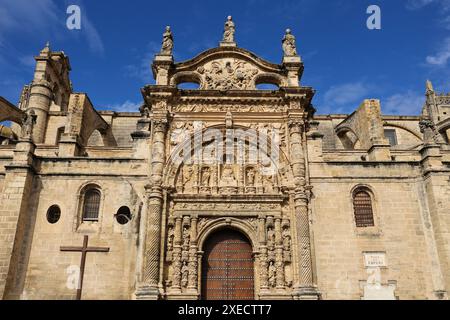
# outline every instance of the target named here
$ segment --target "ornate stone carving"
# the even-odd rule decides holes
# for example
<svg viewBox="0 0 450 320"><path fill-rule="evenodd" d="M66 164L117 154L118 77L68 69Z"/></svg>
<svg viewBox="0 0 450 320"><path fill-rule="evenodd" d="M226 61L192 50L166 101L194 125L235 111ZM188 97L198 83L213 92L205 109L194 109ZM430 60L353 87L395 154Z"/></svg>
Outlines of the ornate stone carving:
<svg viewBox="0 0 450 320"><path fill-rule="evenodd" d="M267 254L267 249L265 248L263 248L260 257L260 262L261 270L260 274L261 288L264 289L268 288L269 284L268 269L269 266Z"/></svg>
<svg viewBox="0 0 450 320"><path fill-rule="evenodd" d="M273 260L269 262L268 273L268 283L270 287L274 288L276 285L276 271L277 273L276 267Z"/></svg>
<svg viewBox="0 0 450 320"><path fill-rule="evenodd" d="M170 253L173 249L174 241L174 231L173 227L169 227L168 231L167 242L167 249Z"/></svg>
<svg viewBox="0 0 450 320"><path fill-rule="evenodd" d="M204 167L203 169L202 167L201 182L201 186L204 187L210 187L211 171L209 167Z"/></svg>
<svg viewBox="0 0 450 320"><path fill-rule="evenodd" d="M296 44L296 40L294 35L291 34L291 30L287 29L282 41L282 45L285 58L286 57L297 56Z"/></svg>
<svg viewBox="0 0 450 320"><path fill-rule="evenodd" d="M140 112L142 117L145 118L149 118L150 116L150 111L147 105L143 104L145 105L142 105L139 109Z"/></svg>
<svg viewBox="0 0 450 320"><path fill-rule="evenodd" d="M220 185L223 186L235 186L238 184L237 183L234 171L232 166L230 165L225 165L223 168L222 174L221 177L221 181Z"/></svg>
<svg viewBox="0 0 450 320"><path fill-rule="evenodd" d="M181 272L181 286L184 288L186 288L188 284L189 270L188 264L185 260L182 265Z"/></svg>
<svg viewBox="0 0 450 320"><path fill-rule="evenodd" d="M275 232L273 227L269 227L267 233L267 247L271 250L273 250L275 245Z"/></svg>
<svg viewBox="0 0 450 320"><path fill-rule="evenodd" d="M175 253L174 258L172 273L172 288L180 288L181 286L181 271L182 265L181 258L180 254L176 254Z"/></svg>
<svg viewBox="0 0 450 320"><path fill-rule="evenodd" d="M448 95L437 95L435 99L436 99L436 104L439 105L450 105L450 93L446 94Z"/></svg>
<svg viewBox="0 0 450 320"><path fill-rule="evenodd" d="M189 227L185 225L184 227L183 225L183 249L188 249L190 242L190 234Z"/></svg>
<svg viewBox="0 0 450 320"><path fill-rule="evenodd" d="M246 182L247 186L252 187L254 186L255 182L255 170L253 168L249 168L247 169L246 178Z"/></svg>
<svg viewBox="0 0 450 320"><path fill-rule="evenodd" d="M197 229L199 233L204 227L208 221L208 219L206 218L201 218L198 220Z"/></svg>
<svg viewBox="0 0 450 320"><path fill-rule="evenodd" d="M176 146L183 142L188 141L193 130L193 123L174 122L171 129L170 141L171 145L175 147Z"/></svg>
<svg viewBox="0 0 450 320"><path fill-rule="evenodd" d="M198 271L198 267L197 256L194 251L190 258L189 266L188 264L189 269L188 286L189 287L194 289L197 288Z"/></svg>
<svg viewBox="0 0 450 320"><path fill-rule="evenodd" d="M272 213L281 211L281 205L278 203L239 203L241 202L233 203L230 202L226 203L204 202L206 203L179 203L175 205L175 211L182 212L186 212L186 214L190 214L190 212L198 211L215 212L225 212L237 214L242 213L249 214L247 213L263 212ZM200 221L204 221L201 218Z"/></svg>
<svg viewBox="0 0 450 320"><path fill-rule="evenodd" d="M163 35L162 47L161 48L160 54L163 55L172 55L173 47L173 36L170 27L171 26L167 26L165 31Z"/></svg>
<svg viewBox="0 0 450 320"><path fill-rule="evenodd" d="M434 124L431 120L427 119L424 119L419 122L420 131L423 133L425 143L436 143L440 144L441 143L445 143L443 138L439 132L437 130Z"/></svg>
<svg viewBox="0 0 450 320"><path fill-rule="evenodd" d="M203 77L201 89L210 90L226 90L239 89L243 90L250 89L254 89L254 78L258 73L258 69L252 68L250 64L244 61L236 59L228 59L226 60L217 60L204 67L202 67L197 70Z"/></svg>
<svg viewBox="0 0 450 320"><path fill-rule="evenodd" d="M184 166L182 170L182 174L183 182L182 181L183 187L185 192L189 192L192 191L195 176L194 175L194 170L192 166Z"/></svg>
<svg viewBox="0 0 450 320"><path fill-rule="evenodd" d="M22 90L18 105L20 109L25 109L27 105L27 102L29 98L30 91L31 85L25 85Z"/></svg>
<svg viewBox="0 0 450 320"><path fill-rule="evenodd" d="M222 112L229 109L232 113L255 112L282 112L286 110L288 106L282 105L278 105L274 103L269 105L264 104L252 105L242 105L238 104L232 105L227 105L219 104L221 105L209 104L181 104L174 107L175 112Z"/></svg>
<svg viewBox="0 0 450 320"><path fill-rule="evenodd" d="M24 139L31 139L33 133L33 129L36 122L37 117L34 111L35 110L30 109L24 114L21 130L21 138Z"/></svg>
<svg viewBox="0 0 450 320"><path fill-rule="evenodd" d="M290 232L288 228L284 228L283 231L282 238L283 236L283 247L285 251L290 251L291 247L291 239Z"/></svg>

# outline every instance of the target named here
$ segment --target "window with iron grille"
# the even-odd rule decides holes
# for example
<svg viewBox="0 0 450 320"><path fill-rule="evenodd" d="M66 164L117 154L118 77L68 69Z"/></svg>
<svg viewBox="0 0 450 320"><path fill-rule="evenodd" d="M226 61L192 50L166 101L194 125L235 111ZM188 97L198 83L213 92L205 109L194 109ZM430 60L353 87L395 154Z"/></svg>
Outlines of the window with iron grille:
<svg viewBox="0 0 450 320"><path fill-rule="evenodd" d="M353 196L353 203L354 211L356 226L359 227L370 227L374 226L374 219L373 215L372 202L370 194L366 191L362 190L357 190Z"/></svg>
<svg viewBox="0 0 450 320"><path fill-rule="evenodd" d="M97 189L91 189L86 191L84 196L83 213L83 221L98 221L101 194L100 193Z"/></svg>

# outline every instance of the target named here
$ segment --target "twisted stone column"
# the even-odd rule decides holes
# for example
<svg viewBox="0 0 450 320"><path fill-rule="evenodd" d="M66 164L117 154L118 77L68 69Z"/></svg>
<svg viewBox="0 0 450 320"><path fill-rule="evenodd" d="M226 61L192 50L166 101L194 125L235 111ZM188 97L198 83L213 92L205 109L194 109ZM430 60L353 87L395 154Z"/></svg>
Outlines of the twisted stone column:
<svg viewBox="0 0 450 320"><path fill-rule="evenodd" d="M160 188L153 188L148 201L148 207L146 241L144 276L144 282L152 287L157 288L158 286L159 277L160 239L162 197L160 195Z"/></svg>
<svg viewBox="0 0 450 320"><path fill-rule="evenodd" d="M144 263L142 275L142 283L136 294L138 299L159 299L159 278L161 222L163 199L162 187L163 171L165 160L165 142L167 131L167 119L158 119L153 121L153 135L151 155L151 185L146 187L148 212L147 214L144 256Z"/></svg>
<svg viewBox="0 0 450 320"><path fill-rule="evenodd" d="M313 280L313 273L311 253L311 244L309 224L308 201L308 197L306 191L306 174L305 157L302 144L302 134L305 127L302 119L293 119L289 121L290 136L291 158L295 187L294 195L295 219L297 238L297 250L299 254L299 258L298 269L299 275L295 286L298 291L300 298L317 298L318 296Z"/></svg>
<svg viewBox="0 0 450 320"><path fill-rule="evenodd" d="M307 200L304 195L300 194L296 194L295 205L295 212L297 224L297 235L300 257L300 274L299 280L300 288L309 288L313 287L313 278L312 267L311 252L310 237L309 224L308 209Z"/></svg>

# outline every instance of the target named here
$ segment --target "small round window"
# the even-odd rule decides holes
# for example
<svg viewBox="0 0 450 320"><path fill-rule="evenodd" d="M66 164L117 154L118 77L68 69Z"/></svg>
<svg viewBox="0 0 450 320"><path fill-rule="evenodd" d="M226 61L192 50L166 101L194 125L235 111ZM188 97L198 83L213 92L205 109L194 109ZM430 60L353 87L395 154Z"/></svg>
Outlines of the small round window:
<svg viewBox="0 0 450 320"><path fill-rule="evenodd" d="M131 219L132 218L131 213L129 208L125 206L122 206L117 212L115 216L116 220L119 224L124 225L128 223Z"/></svg>
<svg viewBox="0 0 450 320"><path fill-rule="evenodd" d="M59 207L60 206L54 205L50 207L47 212L47 220L50 224L54 224L58 222L61 216L61 211Z"/></svg>

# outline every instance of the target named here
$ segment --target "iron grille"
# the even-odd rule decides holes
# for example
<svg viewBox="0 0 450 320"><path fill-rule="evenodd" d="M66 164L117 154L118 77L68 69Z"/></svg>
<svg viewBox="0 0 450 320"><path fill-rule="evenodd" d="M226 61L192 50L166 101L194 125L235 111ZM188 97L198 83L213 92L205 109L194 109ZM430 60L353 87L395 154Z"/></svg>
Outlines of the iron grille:
<svg viewBox="0 0 450 320"><path fill-rule="evenodd" d="M98 221L98 216L101 196L99 191L94 189L90 189L92 190L89 190L85 193L83 211L83 221Z"/></svg>
<svg viewBox="0 0 450 320"><path fill-rule="evenodd" d="M372 203L370 195L365 191L359 191L354 194L353 204L354 208L355 220L357 227L369 227L374 226L374 220L373 216Z"/></svg>

